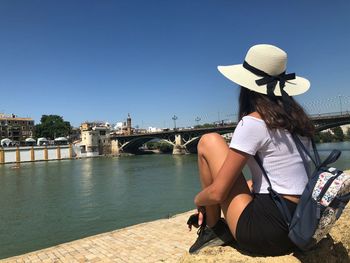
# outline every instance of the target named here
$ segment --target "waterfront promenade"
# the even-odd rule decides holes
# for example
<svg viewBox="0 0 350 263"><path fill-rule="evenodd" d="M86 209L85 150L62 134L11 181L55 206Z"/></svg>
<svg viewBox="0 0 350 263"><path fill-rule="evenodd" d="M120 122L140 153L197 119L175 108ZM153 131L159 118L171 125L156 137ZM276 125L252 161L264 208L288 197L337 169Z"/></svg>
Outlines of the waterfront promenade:
<svg viewBox="0 0 350 263"><path fill-rule="evenodd" d="M195 211L192 211L177 215L169 219L162 219L125 228L89 237L33 252L1 260L1 263L29 262L34 263L59 262L148 262L179 262L187 252L189 247L194 241L196 237L196 229L189 232L186 224L187 218Z"/></svg>
<svg viewBox="0 0 350 263"><path fill-rule="evenodd" d="M273 257L253 256L237 250L230 246L206 248L197 255L191 255L187 252L189 247L196 238L196 233L195 229L189 232L186 225L187 218L195 210L177 215L169 219L162 219L129 227L122 229L93 236L33 252L22 255L0 260L1 263L9 262L14 263L25 262L36 263L55 262L53 263L64 262L121 262L140 263L167 262L196 263L204 262L211 263L221 262L226 263L240 262L253 263L298 263L302 262L307 263L321 262L336 263L350 263L350 228L348 223L350 219L350 207L347 206L343 214L331 231L331 237L321 241L317 247L308 253L293 253L288 255Z"/></svg>

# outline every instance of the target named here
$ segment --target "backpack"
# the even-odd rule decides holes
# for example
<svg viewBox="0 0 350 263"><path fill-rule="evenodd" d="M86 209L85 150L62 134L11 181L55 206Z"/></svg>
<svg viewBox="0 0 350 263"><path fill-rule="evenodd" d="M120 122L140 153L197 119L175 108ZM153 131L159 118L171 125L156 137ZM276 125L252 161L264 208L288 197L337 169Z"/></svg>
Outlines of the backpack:
<svg viewBox="0 0 350 263"><path fill-rule="evenodd" d="M255 159L260 167L269 185L268 190L271 196L281 213L289 228L289 232L288 236L293 243L302 251L306 251L312 248L322 239L328 234L338 218L339 218L350 199L350 174L336 168L328 167L328 165L335 162L339 157L341 153L339 150L333 150L325 160L321 163L318 151L312 139L312 145L314 153L314 159L296 134L291 134L296 145L298 151L303 161L306 171L309 171L307 158L308 156L316 168L310 176L308 172L308 182L301 196L293 216L291 216L284 200L277 192L273 190L271 183L259 157L255 154Z"/></svg>

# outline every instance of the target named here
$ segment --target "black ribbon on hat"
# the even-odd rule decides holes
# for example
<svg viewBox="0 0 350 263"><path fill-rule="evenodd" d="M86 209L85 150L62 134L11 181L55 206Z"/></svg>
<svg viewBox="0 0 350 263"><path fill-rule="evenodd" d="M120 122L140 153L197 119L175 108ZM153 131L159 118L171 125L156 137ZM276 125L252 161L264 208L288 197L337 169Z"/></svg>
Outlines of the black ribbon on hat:
<svg viewBox="0 0 350 263"><path fill-rule="evenodd" d="M296 78L296 77L295 73L292 73L286 74L285 71L280 74L276 76L272 76L263 71L252 66L245 61L244 60L243 67L246 69L254 74L255 74L262 77L262 78L255 81L258 86L267 85L267 95L272 98L276 96L275 95L274 93L277 83L278 82L279 82L279 86L282 97L282 100L287 103L289 102L289 96L284 89L285 83L287 80L291 80Z"/></svg>

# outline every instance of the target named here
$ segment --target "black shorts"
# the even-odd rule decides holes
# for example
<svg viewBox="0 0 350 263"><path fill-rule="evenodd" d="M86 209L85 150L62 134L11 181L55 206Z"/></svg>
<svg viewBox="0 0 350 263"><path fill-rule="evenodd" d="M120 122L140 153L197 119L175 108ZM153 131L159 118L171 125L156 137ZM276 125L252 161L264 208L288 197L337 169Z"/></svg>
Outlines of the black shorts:
<svg viewBox="0 0 350 263"><path fill-rule="evenodd" d="M288 227L283 218L281 213L272 199L269 194L255 194L254 198L247 206L242 213L238 221L236 231L236 236L238 247L245 251L256 254L267 255L281 255L292 252L295 248L295 246L288 237ZM297 204L285 199L287 206L293 216Z"/></svg>

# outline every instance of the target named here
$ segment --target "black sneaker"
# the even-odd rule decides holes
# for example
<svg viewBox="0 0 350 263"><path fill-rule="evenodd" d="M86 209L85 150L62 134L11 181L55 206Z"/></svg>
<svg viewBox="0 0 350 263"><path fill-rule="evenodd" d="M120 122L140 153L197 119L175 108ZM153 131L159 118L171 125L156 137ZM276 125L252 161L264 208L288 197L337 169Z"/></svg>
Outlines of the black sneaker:
<svg viewBox="0 0 350 263"><path fill-rule="evenodd" d="M219 246L228 244L234 242L234 238L230 231L229 226L228 228L227 224L224 219L220 219L213 228L204 225L199 228L197 232L198 236L197 240L195 242L191 247L189 250L189 253L194 254L199 252L202 248L206 247L215 246Z"/></svg>
<svg viewBox="0 0 350 263"><path fill-rule="evenodd" d="M194 244L190 247L189 252L190 254L196 253L203 248L209 246L219 246L224 244L224 241L219 238L214 232L212 229L207 226L202 226L197 230L198 237Z"/></svg>

